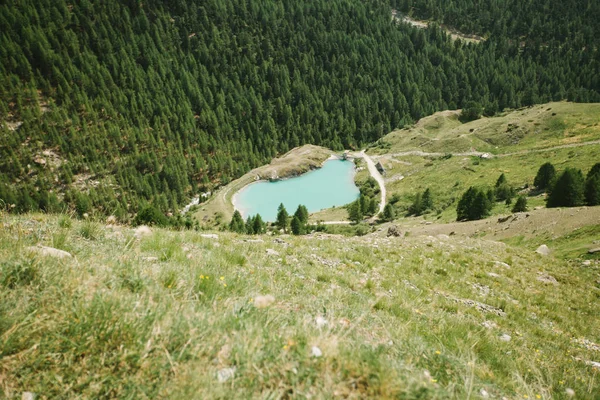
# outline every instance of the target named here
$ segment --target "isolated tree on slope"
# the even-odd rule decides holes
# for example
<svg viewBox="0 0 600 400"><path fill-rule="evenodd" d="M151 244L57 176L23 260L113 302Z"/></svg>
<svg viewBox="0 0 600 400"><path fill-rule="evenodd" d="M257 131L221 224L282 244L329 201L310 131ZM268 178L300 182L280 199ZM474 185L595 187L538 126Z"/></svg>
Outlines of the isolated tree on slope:
<svg viewBox="0 0 600 400"><path fill-rule="evenodd" d="M514 213L527 211L527 198L524 196L519 196L512 209L513 214Z"/></svg>
<svg viewBox="0 0 600 400"><path fill-rule="evenodd" d="M304 226L301 221L299 217L296 215L294 215L291 222L291 229L293 234L296 235L302 235L304 232Z"/></svg>
<svg viewBox="0 0 600 400"><path fill-rule="evenodd" d="M309 217L309 213L307 209L303 204L299 205L294 215L297 216L302 224L307 224L308 222Z"/></svg>
<svg viewBox="0 0 600 400"><path fill-rule="evenodd" d="M394 210L393 205L388 203L388 204L385 205L383 212L383 220L386 221L393 221L395 217L395 213Z"/></svg>

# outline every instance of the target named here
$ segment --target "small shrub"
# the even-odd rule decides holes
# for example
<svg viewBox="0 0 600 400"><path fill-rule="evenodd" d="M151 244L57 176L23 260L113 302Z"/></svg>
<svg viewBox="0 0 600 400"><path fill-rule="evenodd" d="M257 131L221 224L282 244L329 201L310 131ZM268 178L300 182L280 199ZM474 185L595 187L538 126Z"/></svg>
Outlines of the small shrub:
<svg viewBox="0 0 600 400"><path fill-rule="evenodd" d="M0 266L0 285L12 290L18 286L25 286L31 284L35 279L38 274L38 269L36 264L32 261L10 261L8 262L3 262Z"/></svg>
<svg viewBox="0 0 600 400"><path fill-rule="evenodd" d="M100 238L102 232L99 224L93 221L85 221L81 226L79 230L79 234L82 238L90 240L95 240Z"/></svg>

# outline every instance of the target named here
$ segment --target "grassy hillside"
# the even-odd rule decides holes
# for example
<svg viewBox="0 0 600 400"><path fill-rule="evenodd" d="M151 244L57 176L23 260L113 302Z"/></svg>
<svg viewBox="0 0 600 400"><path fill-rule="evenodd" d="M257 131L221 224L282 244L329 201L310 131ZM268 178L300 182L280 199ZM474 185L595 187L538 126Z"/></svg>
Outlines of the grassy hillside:
<svg viewBox="0 0 600 400"><path fill-rule="evenodd" d="M600 361L599 278L599 261L566 262L495 242L446 236L419 238L270 237L248 238L220 232L217 238L194 232L177 232L156 229L146 236L130 228L42 215L2 216L0 230L0 387L1 397L19 398L24 391L34 392L41 398L158 398L338 397L361 398L463 398L483 396L538 399L567 398L570 389L580 398L594 398L598 392L598 371L589 362ZM40 255L38 243L71 252L72 259Z"/></svg>
<svg viewBox="0 0 600 400"><path fill-rule="evenodd" d="M499 175L504 173L509 183L518 188L531 186L538 169L544 162L552 162L559 171L567 167L581 168L585 174L600 158L600 104L577 104L562 102L547 104L509 112L493 118L484 118L464 124L458 120L459 112L447 111L422 119L412 127L392 132L380 140L368 151L374 159L381 161L387 168L386 182L388 197L399 195L398 209L402 212L407 209L416 194L430 187L435 198L436 211L432 215L441 221L448 222L456 219L456 204L461 194L470 186L493 186ZM532 194L528 199L530 208L545 206L544 196ZM497 202L492 214L509 213L511 207ZM480 152L492 155L490 159L481 159Z"/></svg>

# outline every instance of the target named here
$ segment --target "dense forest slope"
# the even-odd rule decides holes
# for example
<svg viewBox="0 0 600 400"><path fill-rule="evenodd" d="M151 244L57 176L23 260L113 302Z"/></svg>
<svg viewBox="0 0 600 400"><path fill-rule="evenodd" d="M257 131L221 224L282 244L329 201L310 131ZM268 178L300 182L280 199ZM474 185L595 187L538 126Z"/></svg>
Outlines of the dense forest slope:
<svg viewBox="0 0 600 400"><path fill-rule="evenodd" d="M163 212L174 211L193 193L217 183L225 183L297 145L311 143L338 149L357 147L377 139L392 130L439 110L459 108L471 100L482 104L488 114L507 108L567 98L576 101L600 101L598 51L592 46L585 47L567 42L557 45L524 47L507 36L475 46L452 41L439 29L421 30L392 22L390 4L379 1L340 0L326 1L183 1L166 3L157 1L18 0L0 6L0 200L17 213L37 209L58 210L67 205L83 213L95 210L127 221L145 202L151 202ZM571 28L588 38L588 25L579 22ZM527 22L519 13L512 17Z"/></svg>
<svg viewBox="0 0 600 400"><path fill-rule="evenodd" d="M597 51L600 37L600 3L592 0L575 0L566 2L553 0L507 0L503 1L487 0L391 0L391 4L402 12L424 19L437 21L469 33L475 33L492 37L524 40L533 45L544 43L551 45L567 44L570 49L578 50L591 47Z"/></svg>

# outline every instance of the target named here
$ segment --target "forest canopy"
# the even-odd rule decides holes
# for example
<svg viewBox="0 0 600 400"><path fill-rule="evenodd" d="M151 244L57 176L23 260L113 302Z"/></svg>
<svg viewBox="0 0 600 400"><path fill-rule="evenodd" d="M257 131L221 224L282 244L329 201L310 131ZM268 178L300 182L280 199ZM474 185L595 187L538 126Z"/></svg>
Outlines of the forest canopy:
<svg viewBox="0 0 600 400"><path fill-rule="evenodd" d="M553 23L566 33L549 37L545 30L527 32L528 39L541 39L525 46L513 37L524 34L514 26L528 25L530 16L515 12L492 25L487 15L496 9L473 11L469 1L452 1L448 17L467 14L477 23L469 28L476 32L493 32L489 39L478 45L453 41L439 27L423 30L392 21L390 3L377 0L303 0L161 1L17 0L0 4L0 182L0 204L15 204L14 211L82 207L127 220L150 203L163 213L174 212L192 195L237 177L295 146L310 143L337 149L360 147L395 129L439 110L460 108L473 101L489 112L555 100L600 101L596 26L587 22L598 11L595 2L586 2L588 11L567 24L557 11L546 15L543 26ZM399 4L404 10L413 7L425 16L429 9L416 0ZM543 3L570 8L555 0ZM587 46L580 41L595 37Z"/></svg>

